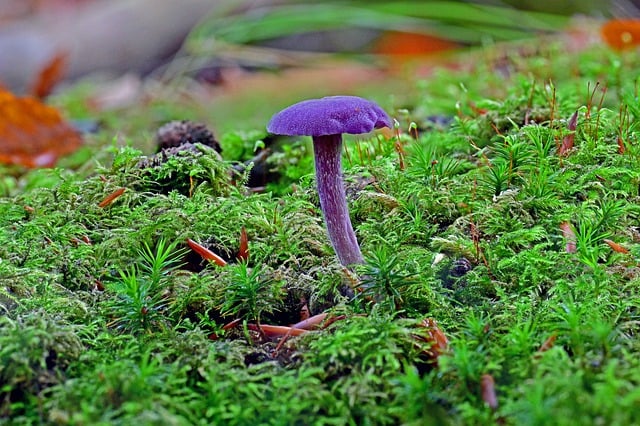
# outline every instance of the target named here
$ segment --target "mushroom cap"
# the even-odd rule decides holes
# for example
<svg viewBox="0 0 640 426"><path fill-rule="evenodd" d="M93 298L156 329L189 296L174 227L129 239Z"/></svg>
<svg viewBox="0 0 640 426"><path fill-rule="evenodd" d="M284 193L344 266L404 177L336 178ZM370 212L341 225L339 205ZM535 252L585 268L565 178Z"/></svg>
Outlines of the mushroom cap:
<svg viewBox="0 0 640 426"><path fill-rule="evenodd" d="M374 129L392 126L390 118L384 110L374 102L355 96L331 96L318 99L311 99L294 104L275 114L267 125L267 129L270 133L293 136L322 136L346 133L353 134L369 133Z"/></svg>

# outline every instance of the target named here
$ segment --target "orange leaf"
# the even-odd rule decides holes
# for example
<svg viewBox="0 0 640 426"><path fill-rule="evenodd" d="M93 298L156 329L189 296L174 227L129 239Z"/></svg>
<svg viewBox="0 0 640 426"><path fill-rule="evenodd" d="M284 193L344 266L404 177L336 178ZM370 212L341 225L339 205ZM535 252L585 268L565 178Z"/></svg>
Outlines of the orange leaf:
<svg viewBox="0 0 640 426"><path fill-rule="evenodd" d="M66 69L68 56L64 53L58 52L53 57L39 72L30 92L36 98L42 99L48 96L52 91L55 86L62 78Z"/></svg>
<svg viewBox="0 0 640 426"><path fill-rule="evenodd" d="M83 143L80 135L64 121L60 113L54 108L46 105L31 97L16 97L12 93L0 89L0 163L9 164L18 164L28 167L52 167L59 157L72 153Z"/></svg>
<svg viewBox="0 0 640 426"><path fill-rule="evenodd" d="M542 353L547 351L553 347L555 342L557 338L557 334L555 331L550 337L546 339L544 343L542 344L538 350L538 353Z"/></svg>
<svg viewBox="0 0 640 426"><path fill-rule="evenodd" d="M191 249L200 255L203 259L208 260L213 262L219 266L226 266L227 262L219 256L203 246L194 241L190 239L186 239L187 243Z"/></svg>
<svg viewBox="0 0 640 426"><path fill-rule="evenodd" d="M420 56L452 50L458 48L460 45L454 42L432 35L400 31L387 31L378 39L374 47L374 53L391 56L406 58Z"/></svg>
<svg viewBox="0 0 640 426"><path fill-rule="evenodd" d="M601 34L606 44L613 49L618 50L623 50L635 47L640 44L640 20L636 19L611 19L601 27Z"/></svg>
<svg viewBox="0 0 640 426"><path fill-rule="evenodd" d="M603 241L607 244L608 244L610 248L614 251L618 253L628 254L629 252L630 251L621 245L609 239L604 239Z"/></svg>
<svg viewBox="0 0 640 426"><path fill-rule="evenodd" d="M424 328L423 334L415 336L417 339L428 342L432 345L429 349L424 351L430 361L437 365L438 357L448 350L448 340L445 334L439 327L434 319L430 318L427 318L418 324L418 327Z"/></svg>

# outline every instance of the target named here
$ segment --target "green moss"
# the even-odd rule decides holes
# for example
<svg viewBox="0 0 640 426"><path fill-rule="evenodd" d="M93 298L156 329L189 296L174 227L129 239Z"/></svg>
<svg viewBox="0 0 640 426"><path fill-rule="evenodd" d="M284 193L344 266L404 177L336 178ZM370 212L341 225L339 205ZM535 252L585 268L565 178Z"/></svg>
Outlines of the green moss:
<svg viewBox="0 0 640 426"><path fill-rule="evenodd" d="M343 162L352 220L367 262L352 272L340 266L327 239L315 189L309 145L303 139L279 141L270 163L275 176L263 193L247 190L248 172L232 173L232 162L249 160L264 134L241 128L222 137L223 155L201 146L169 157L144 158L145 141L133 131L127 147L109 143L117 128L144 128L179 109L177 105L155 106L142 122L130 122L140 111L116 117L88 148L97 160L84 165L4 176L0 205L0 405L0 424L243 424L623 424L636 424L640 373L636 335L640 299L638 215L639 188L638 111L634 90L639 63L635 55L615 54L598 47L577 54L552 46L521 55L509 49L498 64L494 48L486 47L472 72L436 72L428 82L417 83L416 98L410 111L389 111L401 121L399 146L381 136L347 141ZM326 312L336 320L323 329L284 339L254 330L256 323L285 326L299 321L304 306L313 314ZM435 318L450 347L435 360L424 328L417 325L425 318ZM186 245L188 237L226 259L225 268L206 262ZM483 375L493 376L499 406L489 408L482 397ZM248 235L248 258L240 259L241 229ZM562 155L558 148L572 134L574 147ZM122 187L126 191L108 203L101 202ZM578 111L576 129L569 130L570 117ZM364 291L355 293L349 287L362 284Z"/></svg>

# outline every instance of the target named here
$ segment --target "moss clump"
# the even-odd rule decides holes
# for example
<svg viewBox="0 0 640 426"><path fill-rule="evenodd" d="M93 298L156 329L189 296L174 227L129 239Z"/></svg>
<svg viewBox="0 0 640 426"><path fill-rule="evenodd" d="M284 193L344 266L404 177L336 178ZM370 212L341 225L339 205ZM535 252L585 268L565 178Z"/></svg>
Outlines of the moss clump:
<svg viewBox="0 0 640 426"><path fill-rule="evenodd" d="M96 157L110 160L89 170L61 169L7 178L7 196L0 201L0 414L12 424L312 424L509 424L638 423L639 347L637 340L638 289L640 150L634 85L640 63L636 57L595 49L578 55L552 47L543 70L536 58L513 55L511 71L498 77L493 64L479 63L473 73L435 74L431 83L418 85L419 98L409 113L415 125L400 126L398 141L376 136L352 141L344 154L345 176L354 226L367 262L355 274L340 267L326 236L312 177L302 141L278 141L284 147L273 161L273 191L251 192L246 186L248 171L233 176L231 160L245 160L259 137L221 136L222 145L240 143L231 159L199 144L149 161L136 148L101 148ZM334 322L302 336L273 336L266 327L295 324L306 309L311 315L326 312ZM433 318L450 342L437 358L422 321ZM188 237L225 258L226 267L215 266L194 255L185 243ZM498 405L491 408L482 397L487 375L492 376ZM608 89L601 103L593 91L596 80ZM441 126L420 126L439 114L446 118ZM243 227L248 238L248 258L240 236ZM568 122L577 110L575 130ZM344 291L360 284L363 291ZM559 150L571 138L573 147Z"/></svg>

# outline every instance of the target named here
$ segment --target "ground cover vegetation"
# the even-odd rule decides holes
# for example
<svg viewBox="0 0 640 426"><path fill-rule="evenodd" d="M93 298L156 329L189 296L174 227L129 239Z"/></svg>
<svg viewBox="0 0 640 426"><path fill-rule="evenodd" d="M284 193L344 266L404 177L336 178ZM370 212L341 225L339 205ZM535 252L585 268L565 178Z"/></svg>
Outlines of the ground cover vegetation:
<svg viewBox="0 0 640 426"><path fill-rule="evenodd" d="M153 119L125 114L105 117L106 127L82 152L66 160L70 166L92 156L89 166L43 169L4 179L0 210L0 424L409 424L638 424L640 370L638 334L640 233L639 227L640 158L637 54L613 52L600 45L579 53L549 41L541 48L526 44L479 48L466 54L464 69L440 71L414 85L417 96L411 105L394 105L392 93L380 102L397 123L391 132L348 139L342 161L352 220L366 262L352 271L341 266L327 238L315 188L310 141L303 138L277 138L268 165L274 172L262 191L249 190L252 167L236 167L260 150L268 136L263 129L242 129L219 135L222 154L204 144L163 159L145 157L136 133L127 134L125 144L110 141L122 126L147 127L159 115L172 120L172 106L149 106ZM329 313L323 327L294 335L268 327L298 323L305 308L312 314ZM189 238L222 257L226 266L205 261L185 243ZM74 109L74 91L55 100Z"/></svg>

